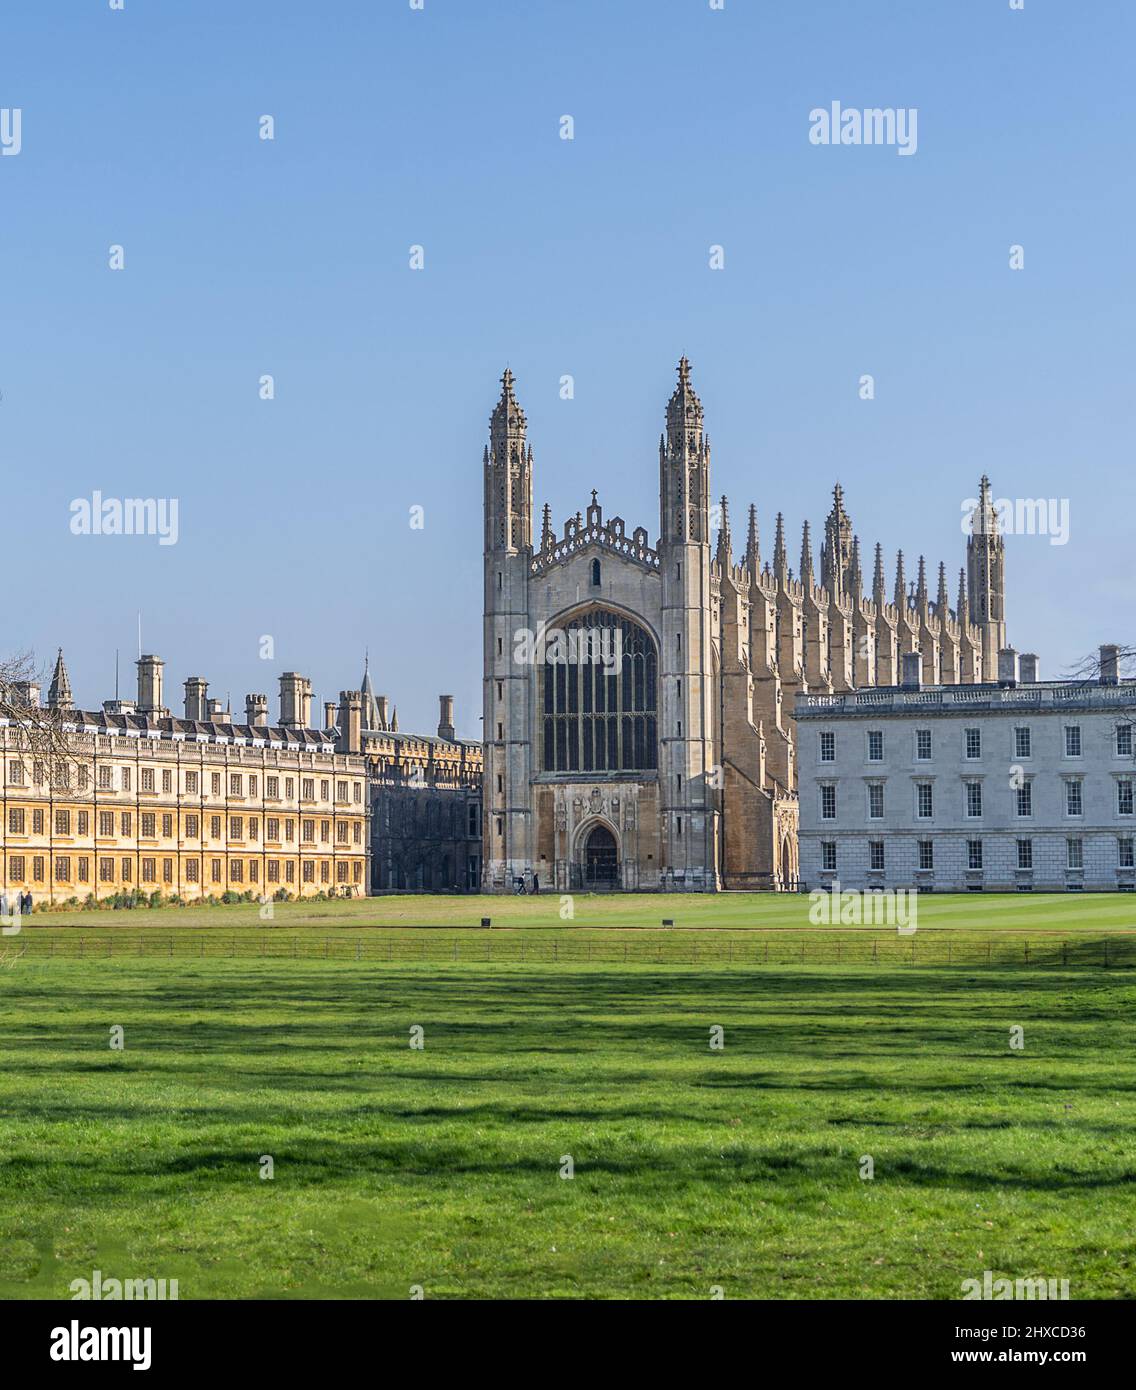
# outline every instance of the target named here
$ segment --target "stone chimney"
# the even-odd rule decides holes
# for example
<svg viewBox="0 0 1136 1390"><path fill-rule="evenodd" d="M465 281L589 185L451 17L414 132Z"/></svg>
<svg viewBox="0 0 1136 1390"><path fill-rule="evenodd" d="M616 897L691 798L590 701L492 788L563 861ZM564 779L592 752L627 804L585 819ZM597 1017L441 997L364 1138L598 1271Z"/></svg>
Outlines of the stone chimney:
<svg viewBox="0 0 1136 1390"><path fill-rule="evenodd" d="M253 727L268 727L268 698L266 694L260 693L250 693L245 696L245 723Z"/></svg>
<svg viewBox="0 0 1136 1390"><path fill-rule="evenodd" d="M280 724L287 728L301 728L305 729L310 727L312 697L312 687L310 679L294 672L287 672L279 677L280 691Z"/></svg>
<svg viewBox="0 0 1136 1390"><path fill-rule="evenodd" d="M439 695L440 713L438 729L438 737L445 740L455 741L454 714L454 698L450 695Z"/></svg>
<svg viewBox="0 0 1136 1390"><path fill-rule="evenodd" d="M381 730L389 730L389 701L387 695L379 695L376 702L377 706L378 728Z"/></svg>
<svg viewBox="0 0 1136 1390"><path fill-rule="evenodd" d="M207 721L221 723L229 722L231 718L230 712L224 706L220 699L208 699L207 704Z"/></svg>
<svg viewBox="0 0 1136 1390"><path fill-rule="evenodd" d="M335 702L325 701L323 706L324 710L324 730L330 730L337 727L337 706Z"/></svg>
<svg viewBox="0 0 1136 1390"><path fill-rule="evenodd" d="M922 654L916 651L912 652L902 652L901 669L901 683L904 689L920 690L922 682Z"/></svg>
<svg viewBox="0 0 1136 1390"><path fill-rule="evenodd" d="M140 714L162 717L168 713L163 706L162 690L164 661L156 655L143 655L137 662L137 707Z"/></svg>
<svg viewBox="0 0 1136 1390"><path fill-rule="evenodd" d="M41 685L37 682L21 681L13 684L12 688L15 696L15 702L26 708L36 709L40 707L41 693Z"/></svg>
<svg viewBox="0 0 1136 1390"><path fill-rule="evenodd" d="M1117 685L1119 681L1119 646L1112 644L1100 646L1099 653L1100 684L1105 685Z"/></svg>
<svg viewBox="0 0 1136 1390"><path fill-rule="evenodd" d="M1021 655L1019 661L1019 670L1021 683L1036 683L1039 678L1039 660L1037 654L1027 653Z"/></svg>
<svg viewBox="0 0 1136 1390"><path fill-rule="evenodd" d="M362 751L362 723L363 697L361 691L342 691L340 697L337 724L339 736L336 746L338 752L358 754Z"/></svg>
<svg viewBox="0 0 1136 1390"><path fill-rule="evenodd" d="M1000 685L1009 686L1016 686L1020 680L1020 665L1018 652L1012 648L1001 648L998 653L997 679Z"/></svg>
<svg viewBox="0 0 1136 1390"><path fill-rule="evenodd" d="M208 683L204 678L197 676L191 676L184 681L184 707L186 720L205 721L208 717L208 706L207 697Z"/></svg>

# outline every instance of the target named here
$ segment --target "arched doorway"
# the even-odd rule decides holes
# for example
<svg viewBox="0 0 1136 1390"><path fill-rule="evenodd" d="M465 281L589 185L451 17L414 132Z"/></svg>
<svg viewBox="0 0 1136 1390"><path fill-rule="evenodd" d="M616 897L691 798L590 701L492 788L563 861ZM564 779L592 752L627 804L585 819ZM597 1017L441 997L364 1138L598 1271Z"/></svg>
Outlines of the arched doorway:
<svg viewBox="0 0 1136 1390"><path fill-rule="evenodd" d="M596 889L610 889L619 885L619 870L618 851L615 838L610 829L602 824L596 824L588 835L584 848L584 879L586 887Z"/></svg>
<svg viewBox="0 0 1136 1390"><path fill-rule="evenodd" d="M791 841L789 837L785 836L782 841L780 871L780 886L783 891L792 891L796 886L796 875L792 857Z"/></svg>

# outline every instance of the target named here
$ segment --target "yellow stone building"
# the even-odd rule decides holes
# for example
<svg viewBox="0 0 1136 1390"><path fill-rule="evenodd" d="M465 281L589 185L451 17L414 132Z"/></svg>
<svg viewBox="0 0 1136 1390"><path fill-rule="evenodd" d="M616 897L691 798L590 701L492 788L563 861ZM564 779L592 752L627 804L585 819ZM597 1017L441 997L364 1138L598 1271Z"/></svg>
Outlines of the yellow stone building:
<svg viewBox="0 0 1136 1390"><path fill-rule="evenodd" d="M195 676L185 682L185 718L174 717L162 704L162 661L154 655L139 659L137 701L107 701L99 713L75 710L61 653L46 704L58 720L62 747L57 757L35 757L18 719L0 720L2 815L0 819L0 884L10 896L29 890L36 905L138 892L192 900L251 892L255 897L367 894L369 881L370 812L365 759L361 756L359 692L342 692L337 727L311 728L311 682L293 672L281 676L280 721L270 726L266 696L248 695L243 721L207 697L207 682ZM26 684L14 694L28 706L39 705L39 688Z"/></svg>

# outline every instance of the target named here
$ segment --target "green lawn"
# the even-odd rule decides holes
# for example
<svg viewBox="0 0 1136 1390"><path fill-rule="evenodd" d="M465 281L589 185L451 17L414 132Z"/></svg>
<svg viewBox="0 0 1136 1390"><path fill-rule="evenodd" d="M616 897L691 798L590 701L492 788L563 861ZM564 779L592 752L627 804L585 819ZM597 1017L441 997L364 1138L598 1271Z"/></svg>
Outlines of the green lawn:
<svg viewBox="0 0 1136 1390"><path fill-rule="evenodd" d="M2 942L0 978L0 1298L63 1296L74 1277L178 1277L182 1297L406 1296L418 1284L428 1297L707 1297L716 1285L729 1297L957 1298L963 1278L1051 1276L1070 1279L1072 1297L1136 1297L1136 1185L1133 1181L1136 974L1088 968L741 967L419 964L370 960L136 956L44 958L12 937ZM711 1026L725 1027L725 1050L709 1049ZM426 1030L423 1051L407 1046L413 1025ZM1024 1051L1009 1048L1011 1026L1024 1027ZM260 1180L260 1156L273 1156L275 1178ZM124 1028L124 1050L107 1046L113 1025ZM862 1157L873 1158L875 1178L860 1179ZM557 1176L570 1153L576 1177Z"/></svg>
<svg viewBox="0 0 1136 1390"><path fill-rule="evenodd" d="M498 926L561 928L580 927L627 928L658 927L663 919L672 919L678 928L795 930L809 927L809 896L788 894L575 894L570 899L546 892L536 896L395 895L348 901L272 904L272 926L430 926L477 927L484 916ZM1136 895L1066 893L1058 894L1019 894L919 895L919 927L977 930L1084 931L1136 931ZM261 910L254 903L231 906L39 913L27 920L34 925L201 927L259 926Z"/></svg>

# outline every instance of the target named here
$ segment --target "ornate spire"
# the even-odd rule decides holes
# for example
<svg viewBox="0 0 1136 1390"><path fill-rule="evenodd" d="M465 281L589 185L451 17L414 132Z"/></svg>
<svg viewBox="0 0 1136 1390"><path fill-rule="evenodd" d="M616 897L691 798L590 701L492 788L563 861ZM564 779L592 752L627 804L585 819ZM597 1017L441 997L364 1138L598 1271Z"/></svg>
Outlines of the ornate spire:
<svg viewBox="0 0 1136 1390"><path fill-rule="evenodd" d="M945 621L949 616L949 599L948 594L945 563L940 562L938 574L938 587L936 607L940 620Z"/></svg>
<svg viewBox="0 0 1136 1390"><path fill-rule="evenodd" d="M980 480L978 503L971 515L971 534L976 535L988 535L995 536L1000 534L998 515L992 503L992 492L989 478L984 473Z"/></svg>
<svg viewBox="0 0 1136 1390"><path fill-rule="evenodd" d="M850 576L849 571L853 538L851 521L844 507L842 486L837 481L833 489L833 505L826 520L822 553L821 584L833 595L840 595L850 587Z"/></svg>
<svg viewBox="0 0 1136 1390"><path fill-rule="evenodd" d="M759 538L756 507L752 502L749 506L747 540L744 562L751 577L756 580L761 570Z"/></svg>
<svg viewBox="0 0 1136 1390"><path fill-rule="evenodd" d="M392 711L392 715L390 725L390 732L397 732L399 728L397 710L397 706L395 706Z"/></svg>
<svg viewBox="0 0 1136 1390"><path fill-rule="evenodd" d="M849 570L849 587L853 600L858 603L863 594L863 580L859 537L854 535Z"/></svg>
<svg viewBox="0 0 1136 1390"><path fill-rule="evenodd" d="M926 579L925 556L920 555L918 561L916 592L916 606L921 612L926 612L928 600L928 593Z"/></svg>
<svg viewBox="0 0 1136 1390"><path fill-rule="evenodd" d="M882 544L877 542L875 548L875 557L873 583L873 599L877 606L882 608L886 602L886 584Z"/></svg>
<svg viewBox="0 0 1136 1390"><path fill-rule="evenodd" d="M510 368L506 367L500 380L502 389L498 403L493 413L493 419L506 418L519 421L522 427L525 423L525 416L516 398L515 391L515 378Z"/></svg>
<svg viewBox="0 0 1136 1390"><path fill-rule="evenodd" d="M551 506L546 502L543 507L542 520L541 551L551 550L555 540L552 522Z"/></svg>
<svg viewBox="0 0 1136 1390"><path fill-rule="evenodd" d="M57 659L48 695L48 708L58 710L68 710L74 707L72 692L69 678L63 658L62 648L60 647L57 654Z"/></svg>
<svg viewBox="0 0 1136 1390"><path fill-rule="evenodd" d="M906 612L907 606L907 594L904 567L903 553L901 549L897 553L897 560L895 584L893 601L901 613Z"/></svg>
<svg viewBox="0 0 1136 1390"><path fill-rule="evenodd" d="M958 597L956 612L960 625L965 627L969 620L969 605L967 591L966 571L965 567L960 567L959 574Z"/></svg>
<svg viewBox="0 0 1136 1390"><path fill-rule="evenodd" d="M783 580L787 575L787 557L784 536L784 527L783 514L779 511L776 516L773 561L773 573L779 580Z"/></svg>
<svg viewBox="0 0 1136 1390"><path fill-rule="evenodd" d="M660 446L660 481L661 539L665 542L709 544L709 440L703 436L703 408L691 382L690 364L685 355L678 364L678 382L667 405L665 437Z"/></svg>
<svg viewBox="0 0 1136 1390"><path fill-rule="evenodd" d="M728 510L728 499L724 494L720 500L720 522L718 532L716 555L716 561L724 571L729 569L732 564L732 542Z"/></svg>
<svg viewBox="0 0 1136 1390"><path fill-rule="evenodd" d="M667 426L667 444L672 448L684 444L691 449L702 446L703 407L693 387L689 360L683 355L678 365L678 381L667 406L666 418Z"/></svg>
<svg viewBox="0 0 1136 1390"><path fill-rule="evenodd" d="M365 649L365 663L364 672L360 687L363 705L362 715L364 728L370 729L379 728L378 719L377 703L369 671L369 649Z"/></svg>
<svg viewBox="0 0 1136 1390"><path fill-rule="evenodd" d="M811 540L809 523L806 519L803 526L800 568L800 581L807 587L813 582L813 567L811 547Z"/></svg>
<svg viewBox="0 0 1136 1390"><path fill-rule="evenodd" d="M519 551L532 546L532 448L526 445L526 418L516 398L513 375L507 367L501 379L501 394L490 418L490 442L484 457L485 471L486 549Z"/></svg>

